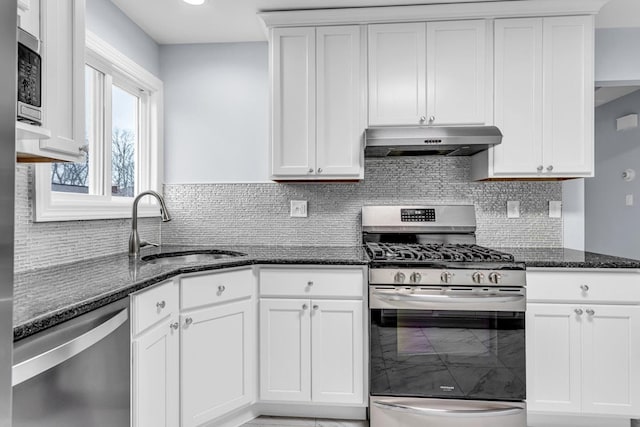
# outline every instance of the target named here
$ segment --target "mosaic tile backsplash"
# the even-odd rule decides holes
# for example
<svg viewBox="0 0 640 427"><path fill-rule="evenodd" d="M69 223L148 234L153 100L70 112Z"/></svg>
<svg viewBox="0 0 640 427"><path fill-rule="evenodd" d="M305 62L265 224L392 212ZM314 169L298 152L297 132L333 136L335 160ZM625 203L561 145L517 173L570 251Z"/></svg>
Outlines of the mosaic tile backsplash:
<svg viewBox="0 0 640 427"><path fill-rule="evenodd" d="M16 273L37 268L74 262L84 259L98 257L127 251L129 234L131 229L131 219L53 222L37 223L33 222L33 189L34 169L32 165L18 164L16 169L14 269ZM138 224L140 236L152 242L158 242L160 237L160 218L141 218Z"/></svg>
<svg viewBox="0 0 640 427"><path fill-rule="evenodd" d="M470 180L471 159L467 157L398 157L366 159L365 180L358 183L339 183L279 184L273 183L165 185L164 193L173 221L161 225L162 243L173 244L221 245L227 244L323 245L346 246L359 244L361 238L360 212L362 205L421 204L473 204L476 208L478 244L497 247L562 247L562 219L548 218L548 201L562 199L561 183L555 182L474 182ZM289 218L290 200L308 200L308 218ZM506 204L508 200L520 200L521 218L506 219Z"/></svg>

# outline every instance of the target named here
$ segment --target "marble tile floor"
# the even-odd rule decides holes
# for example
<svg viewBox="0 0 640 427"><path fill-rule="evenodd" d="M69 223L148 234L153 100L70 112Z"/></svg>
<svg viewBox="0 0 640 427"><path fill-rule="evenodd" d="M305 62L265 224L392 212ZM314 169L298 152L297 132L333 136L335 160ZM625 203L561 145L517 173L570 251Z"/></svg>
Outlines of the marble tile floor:
<svg viewBox="0 0 640 427"><path fill-rule="evenodd" d="M337 420L331 419L298 418L287 417L262 416L243 425L242 427L284 427L288 426L301 427L368 427L369 425L368 421Z"/></svg>

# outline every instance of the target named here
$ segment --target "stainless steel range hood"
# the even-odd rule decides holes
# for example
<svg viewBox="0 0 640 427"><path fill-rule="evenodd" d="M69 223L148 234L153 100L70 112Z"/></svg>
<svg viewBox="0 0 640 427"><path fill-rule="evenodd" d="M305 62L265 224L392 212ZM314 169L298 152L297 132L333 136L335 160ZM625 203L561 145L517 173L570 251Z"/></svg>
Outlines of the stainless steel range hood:
<svg viewBox="0 0 640 427"><path fill-rule="evenodd" d="M472 155L501 143L502 134L496 126L457 126L453 127L419 126L382 126L366 128L366 141L365 156L370 157L430 155L465 156Z"/></svg>

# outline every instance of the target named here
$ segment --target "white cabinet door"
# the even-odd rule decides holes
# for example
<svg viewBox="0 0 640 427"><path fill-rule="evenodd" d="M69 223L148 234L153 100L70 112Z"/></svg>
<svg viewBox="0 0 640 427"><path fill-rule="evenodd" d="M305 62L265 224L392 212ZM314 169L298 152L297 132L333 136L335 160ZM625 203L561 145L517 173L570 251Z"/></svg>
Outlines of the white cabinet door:
<svg viewBox="0 0 640 427"><path fill-rule="evenodd" d="M173 427L179 425L179 332L177 326L177 316L172 316L141 335L132 342L132 426L137 427L157 426L162 427Z"/></svg>
<svg viewBox="0 0 640 427"><path fill-rule="evenodd" d="M583 390L582 409L584 413L624 415L634 417L640 413L640 306L621 306L591 305L586 307L582 324L583 332L582 360L583 364Z"/></svg>
<svg viewBox="0 0 640 427"><path fill-rule="evenodd" d="M531 175L543 172L537 168L542 166L542 19L500 19L495 21L495 124L503 134L503 142L493 148L493 171L496 176L526 174Z"/></svg>
<svg viewBox="0 0 640 427"><path fill-rule="evenodd" d="M315 173L316 98L315 85L315 72L316 68L315 57L315 28L303 27L305 28L277 28L272 30L271 61L273 81L272 86L272 173L273 177L294 175L303 176Z"/></svg>
<svg viewBox="0 0 640 427"><path fill-rule="evenodd" d="M426 42L427 94L427 123L437 125L460 124L485 124L491 110L487 111L487 61L486 34L487 20L469 20L467 21L433 22L427 23Z"/></svg>
<svg viewBox="0 0 640 427"><path fill-rule="evenodd" d="M252 398L251 386L253 360L250 356L253 351L251 336L253 321L251 300L244 300L181 314L181 352L180 356L181 376L181 401L182 427L198 426L251 402Z"/></svg>
<svg viewBox="0 0 640 427"><path fill-rule="evenodd" d="M43 91L44 119L43 126L51 131L51 139L40 140L40 155L74 161L79 161L84 157L79 150L85 139L84 103L85 29L85 0L47 0L41 2L41 16L43 20Z"/></svg>
<svg viewBox="0 0 640 427"><path fill-rule="evenodd" d="M528 304L526 316L527 400L528 409L532 411L546 411L579 412L581 407L581 364L580 360L581 337L581 325L584 315L579 315L574 310L580 307L564 304Z"/></svg>
<svg viewBox="0 0 640 427"><path fill-rule="evenodd" d="M381 24L368 26L369 118L369 125L380 125L425 124L424 119L426 115L426 73L425 66L426 60L425 39L426 25L422 23L402 23L400 24Z"/></svg>
<svg viewBox="0 0 640 427"><path fill-rule="evenodd" d="M593 160L594 142L593 129L594 117L593 24L593 16L575 16L545 18L543 33L543 83L544 89L543 112L543 150L544 156L543 163L545 174L556 175L590 176L593 172Z"/></svg>
<svg viewBox="0 0 640 427"><path fill-rule="evenodd" d="M310 301L306 299L260 299L260 400L307 401L311 401L311 360L310 313Z"/></svg>
<svg viewBox="0 0 640 427"><path fill-rule="evenodd" d="M363 67L361 58L361 28L357 26L337 26L335 27L318 27L316 31L317 77L316 93L317 105L316 171L318 178L339 176L358 178L362 175L363 132L365 125L363 117L362 78Z"/></svg>
<svg viewBox="0 0 640 427"><path fill-rule="evenodd" d="M332 403L362 403L364 399L363 344L363 301L313 300L312 305L311 319L312 353L312 398L313 402Z"/></svg>

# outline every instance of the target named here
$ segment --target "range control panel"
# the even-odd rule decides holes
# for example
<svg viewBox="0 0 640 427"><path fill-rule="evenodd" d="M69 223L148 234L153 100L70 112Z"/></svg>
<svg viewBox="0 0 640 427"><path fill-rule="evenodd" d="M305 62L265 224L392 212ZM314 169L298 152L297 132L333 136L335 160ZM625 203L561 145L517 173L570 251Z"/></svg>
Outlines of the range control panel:
<svg viewBox="0 0 640 427"><path fill-rule="evenodd" d="M401 222L435 222L436 220L435 209L401 209Z"/></svg>

